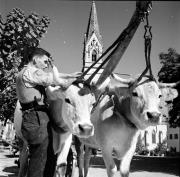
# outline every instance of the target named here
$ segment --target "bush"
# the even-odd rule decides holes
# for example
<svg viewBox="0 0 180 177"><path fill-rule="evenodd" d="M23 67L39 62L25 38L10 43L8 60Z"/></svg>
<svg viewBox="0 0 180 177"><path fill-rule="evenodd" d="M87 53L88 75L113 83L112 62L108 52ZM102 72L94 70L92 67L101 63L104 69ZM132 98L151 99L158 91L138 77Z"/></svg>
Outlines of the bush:
<svg viewBox="0 0 180 177"><path fill-rule="evenodd" d="M142 141L139 137L137 144L136 143L136 148L135 152L139 155L146 155L150 152L149 151L142 142Z"/></svg>
<svg viewBox="0 0 180 177"><path fill-rule="evenodd" d="M153 156L162 156L167 154L167 144L164 140L162 143L158 143L156 148L155 149L150 151L150 155Z"/></svg>

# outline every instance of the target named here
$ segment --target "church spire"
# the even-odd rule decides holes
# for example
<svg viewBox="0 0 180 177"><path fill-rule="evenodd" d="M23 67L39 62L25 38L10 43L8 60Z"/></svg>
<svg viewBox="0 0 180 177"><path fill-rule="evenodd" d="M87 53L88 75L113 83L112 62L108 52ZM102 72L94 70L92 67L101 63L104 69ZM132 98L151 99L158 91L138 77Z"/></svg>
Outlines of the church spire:
<svg viewBox="0 0 180 177"><path fill-rule="evenodd" d="M99 31L99 26L97 17L97 13L96 8L95 1L92 1L92 5L91 7L89 19L87 28L86 37L86 41L88 41L91 37L94 32L102 45L102 38Z"/></svg>
<svg viewBox="0 0 180 177"><path fill-rule="evenodd" d="M87 30L84 36L84 40L83 57L83 65L82 72L83 72L88 68L102 55L103 49L102 38L100 34L98 22L97 17L96 6L94 1L92 1L92 2L89 19L88 23ZM88 78L96 69L102 62L102 59L101 59L94 65L86 75L86 78ZM98 74L102 73L103 69L103 68L99 70Z"/></svg>

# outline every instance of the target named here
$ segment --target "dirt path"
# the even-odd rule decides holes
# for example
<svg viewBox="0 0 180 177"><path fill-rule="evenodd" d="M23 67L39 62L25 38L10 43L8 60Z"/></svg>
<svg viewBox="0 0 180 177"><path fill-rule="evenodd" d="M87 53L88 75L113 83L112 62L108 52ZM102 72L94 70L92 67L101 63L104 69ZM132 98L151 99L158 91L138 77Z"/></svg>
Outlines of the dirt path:
<svg viewBox="0 0 180 177"><path fill-rule="evenodd" d="M8 148L5 149L4 147L0 146L0 177L17 177L18 171L17 165L13 162L18 159L18 156L16 156L14 157L10 152Z"/></svg>
<svg viewBox="0 0 180 177"><path fill-rule="evenodd" d="M134 157L132 162L131 164L131 168L130 177L176 177L180 176L180 172L179 165L180 158L168 158L148 157L136 157L138 156ZM0 177L17 177L18 172L18 168L14 161L18 159L18 156L15 157L10 154L10 150L0 147ZM107 176L105 167L101 157L96 157L91 159L91 166L89 170L89 174L88 177L92 177L96 176L101 177L105 177ZM74 177L78 177L78 171L76 167ZM116 172L115 177L119 177L119 172L120 171ZM116 161L116 164L119 165L119 162Z"/></svg>

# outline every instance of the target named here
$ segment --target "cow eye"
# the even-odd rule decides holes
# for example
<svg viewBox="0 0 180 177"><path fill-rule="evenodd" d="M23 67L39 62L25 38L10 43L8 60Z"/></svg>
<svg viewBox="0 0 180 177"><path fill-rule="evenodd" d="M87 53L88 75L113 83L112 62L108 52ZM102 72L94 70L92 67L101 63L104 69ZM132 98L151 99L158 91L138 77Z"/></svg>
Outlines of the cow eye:
<svg viewBox="0 0 180 177"><path fill-rule="evenodd" d="M159 95L159 98L163 97L161 96L163 95Z"/></svg>
<svg viewBox="0 0 180 177"><path fill-rule="evenodd" d="M69 104L71 104L71 102L69 98L65 98L65 102Z"/></svg>
<svg viewBox="0 0 180 177"><path fill-rule="evenodd" d="M48 64L48 61L46 60L43 62L46 64Z"/></svg>
<svg viewBox="0 0 180 177"><path fill-rule="evenodd" d="M132 96L133 96L137 97L138 95L138 93L136 92L132 92Z"/></svg>

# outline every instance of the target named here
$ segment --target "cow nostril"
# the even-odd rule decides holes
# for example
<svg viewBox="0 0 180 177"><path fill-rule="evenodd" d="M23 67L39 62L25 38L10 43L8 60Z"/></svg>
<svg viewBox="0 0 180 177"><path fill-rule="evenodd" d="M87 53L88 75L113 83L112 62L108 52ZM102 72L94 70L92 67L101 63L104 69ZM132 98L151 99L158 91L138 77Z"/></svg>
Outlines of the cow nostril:
<svg viewBox="0 0 180 177"><path fill-rule="evenodd" d="M155 118L159 118L161 114L157 112L147 112L147 115L149 119Z"/></svg>
<svg viewBox="0 0 180 177"><path fill-rule="evenodd" d="M78 126L80 131L83 132L84 130L83 126L80 124Z"/></svg>
<svg viewBox="0 0 180 177"><path fill-rule="evenodd" d="M149 112L147 112L148 119L149 117L151 119L152 118L152 114Z"/></svg>
<svg viewBox="0 0 180 177"><path fill-rule="evenodd" d="M81 133L86 134L91 134L91 133L93 130L93 126L88 124L79 124L78 126Z"/></svg>

